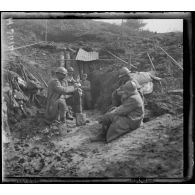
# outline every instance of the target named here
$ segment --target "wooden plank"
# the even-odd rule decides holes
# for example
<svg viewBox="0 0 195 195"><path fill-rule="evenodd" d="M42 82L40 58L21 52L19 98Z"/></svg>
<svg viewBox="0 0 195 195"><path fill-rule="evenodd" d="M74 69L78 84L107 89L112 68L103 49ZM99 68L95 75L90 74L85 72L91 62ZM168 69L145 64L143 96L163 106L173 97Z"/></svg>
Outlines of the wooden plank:
<svg viewBox="0 0 195 195"><path fill-rule="evenodd" d="M178 94L182 94L183 93L183 89L177 89L175 90L169 90L168 93Z"/></svg>

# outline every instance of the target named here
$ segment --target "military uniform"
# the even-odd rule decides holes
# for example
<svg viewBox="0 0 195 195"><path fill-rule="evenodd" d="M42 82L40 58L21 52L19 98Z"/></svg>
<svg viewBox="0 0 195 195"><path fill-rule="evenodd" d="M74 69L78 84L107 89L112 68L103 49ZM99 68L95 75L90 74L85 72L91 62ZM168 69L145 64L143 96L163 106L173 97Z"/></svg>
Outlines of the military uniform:
<svg viewBox="0 0 195 195"><path fill-rule="evenodd" d="M63 95L67 95L66 94L74 91L74 89L68 89L68 87L63 87L62 81L61 83L57 78L55 78L51 80L48 85L47 102L45 115L46 119L52 121L58 119L59 115L60 115L62 118L65 113L66 110L67 112L67 107L65 99L63 96Z"/></svg>
<svg viewBox="0 0 195 195"><path fill-rule="evenodd" d="M144 117L144 106L143 101L141 97L136 88L136 84L131 81L128 81L127 83L122 86L117 90L120 92L126 92L130 94L125 98L122 98L122 104L110 112L106 113L100 121L100 122L104 127L107 126L106 135L106 141L109 142L126 133L136 129L141 125ZM131 91L132 88L132 92L128 92L126 91Z"/></svg>
<svg viewBox="0 0 195 195"><path fill-rule="evenodd" d="M113 91L112 94L112 105L115 106L120 106L122 102L121 101L121 97L118 93L117 95L117 89ZM140 86L138 82L134 79L131 81L135 83L138 90L140 90ZM121 86L128 82L130 80L128 80L122 83L120 83L120 87ZM140 94L141 96L143 95L141 94Z"/></svg>

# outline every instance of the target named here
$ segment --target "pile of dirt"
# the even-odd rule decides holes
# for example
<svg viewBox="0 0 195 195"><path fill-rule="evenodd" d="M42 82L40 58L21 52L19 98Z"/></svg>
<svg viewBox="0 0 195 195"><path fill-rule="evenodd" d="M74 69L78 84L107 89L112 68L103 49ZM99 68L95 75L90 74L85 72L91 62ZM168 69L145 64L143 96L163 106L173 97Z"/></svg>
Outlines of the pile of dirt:
<svg viewBox="0 0 195 195"><path fill-rule="evenodd" d="M6 126L8 126L12 133L13 129L17 131L14 125L20 125L20 122L28 121L31 117L35 117L38 113L43 113L46 103L46 95L44 89L44 83L38 80L33 74L33 72L26 68L26 63L24 66L24 61L22 61L20 57L16 55L12 55L6 63L3 70L3 103L6 108L3 115ZM26 128L25 126L21 127L25 130ZM6 132L9 129L5 129Z"/></svg>

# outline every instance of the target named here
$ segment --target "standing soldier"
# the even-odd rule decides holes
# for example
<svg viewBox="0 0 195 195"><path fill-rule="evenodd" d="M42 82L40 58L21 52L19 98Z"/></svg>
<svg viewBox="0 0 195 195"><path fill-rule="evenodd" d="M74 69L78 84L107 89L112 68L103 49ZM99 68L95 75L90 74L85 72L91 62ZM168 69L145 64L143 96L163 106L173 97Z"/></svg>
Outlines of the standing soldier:
<svg viewBox="0 0 195 195"><path fill-rule="evenodd" d="M91 107L91 84L89 80L87 80L87 74L83 74L82 80L81 83L81 87L83 90L83 102L84 108L90 109Z"/></svg>
<svg viewBox="0 0 195 195"><path fill-rule="evenodd" d="M68 86L74 86L80 90L76 90L68 99L67 97L67 104L72 107L73 115L74 116L76 116L76 113L81 113L82 111L82 102L81 98L82 94L82 90L80 89L81 85L79 82L75 81L74 76L73 78L74 73L74 69L71 67L69 67L68 70L68 74L66 80L68 84Z"/></svg>
<svg viewBox="0 0 195 195"><path fill-rule="evenodd" d="M69 86L73 86L76 82L73 76L74 75L74 71L73 67L70 67L67 69L68 71L67 79L68 83Z"/></svg>

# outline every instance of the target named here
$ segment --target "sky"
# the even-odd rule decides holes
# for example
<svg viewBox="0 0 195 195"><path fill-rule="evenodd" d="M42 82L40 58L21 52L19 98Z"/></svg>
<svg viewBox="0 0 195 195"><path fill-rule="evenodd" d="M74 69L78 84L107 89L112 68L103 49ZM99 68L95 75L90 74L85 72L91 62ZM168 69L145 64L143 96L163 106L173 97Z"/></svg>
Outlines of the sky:
<svg viewBox="0 0 195 195"><path fill-rule="evenodd" d="M183 20L181 19L143 19L143 23L144 22L146 23L146 27L145 25L144 30L147 30L159 33L169 32L178 31L182 32L183 30ZM121 24L122 19L102 19L101 21L112 23L119 24Z"/></svg>

